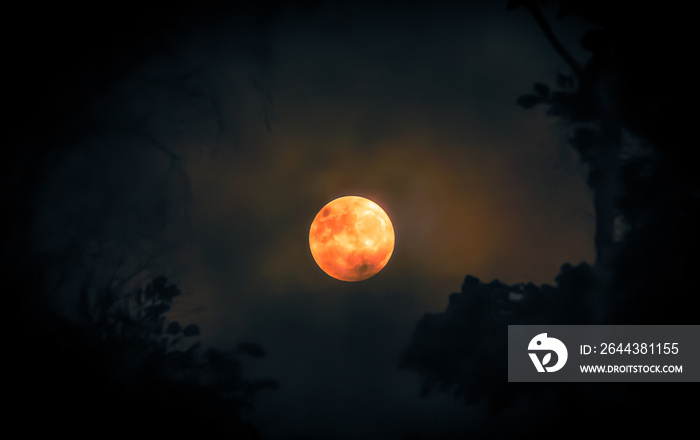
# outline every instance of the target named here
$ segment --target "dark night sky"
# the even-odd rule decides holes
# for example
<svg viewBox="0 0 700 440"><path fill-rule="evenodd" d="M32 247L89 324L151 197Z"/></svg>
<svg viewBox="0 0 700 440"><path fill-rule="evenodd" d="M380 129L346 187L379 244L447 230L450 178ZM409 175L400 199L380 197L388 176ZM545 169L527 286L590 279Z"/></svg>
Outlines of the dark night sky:
<svg viewBox="0 0 700 440"><path fill-rule="evenodd" d="M265 439L319 438L340 439L448 438L515 417L510 413L487 417L482 406L468 406L446 393L419 398L421 377L398 369L398 361L423 313L441 313L468 273L486 282L553 284L562 263L594 263L594 208L585 168L567 141L568 127L559 119L546 116L543 107L526 110L516 105L517 97L569 70L526 9L506 10L505 2L481 1L450 8L444 5L346 2L334 6L280 2L238 9L221 2L196 6L178 2L170 9L114 9L125 27L99 25L111 13L95 11L84 23L65 10L65 27L54 22L55 42L37 26L24 43L56 63L32 62L44 72L24 80L39 82L60 70L35 89L45 108L42 118L56 122L50 137L33 140L38 155L18 154L19 162L45 156L26 232L32 239L25 254L43 269L36 279L43 303L60 315L71 316L80 286L116 285L128 288L163 274L183 291L168 318L200 325L202 344L227 349L244 340L261 344L267 355L244 362L245 375L279 379L280 389L260 391L253 416ZM307 247L310 222L324 203L343 195L362 195L379 203L391 217L396 233L396 248L387 268L369 280L351 284L331 279L316 266ZM558 37L583 65L589 56L577 40L594 25L574 16L556 22L554 4L544 7Z"/></svg>

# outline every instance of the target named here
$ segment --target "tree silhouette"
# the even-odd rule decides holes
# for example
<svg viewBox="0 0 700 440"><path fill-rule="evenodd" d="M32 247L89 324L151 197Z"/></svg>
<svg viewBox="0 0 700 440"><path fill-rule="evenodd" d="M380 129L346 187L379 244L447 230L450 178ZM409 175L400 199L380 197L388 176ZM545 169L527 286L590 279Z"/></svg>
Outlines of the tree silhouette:
<svg viewBox="0 0 700 440"><path fill-rule="evenodd" d="M110 9L109 17L97 13L90 21L77 12L77 5L48 6L40 12L24 5L12 5L10 14L37 30L32 37L19 37L9 50L8 106L14 109L8 124L6 156L0 164L4 184L2 198L7 223L2 232L2 278L13 294L8 296L15 335L9 342L15 374L22 386L10 396L35 430L49 429L87 435L97 424L127 436L142 431L147 434L257 437L257 430L241 419L259 389L276 385L273 381L252 381L243 376L240 360L242 356L262 356L264 351L252 343L230 351L204 350L197 342L198 326L166 321L166 315L180 290L157 277L140 291L126 292L124 286L158 265L155 260L185 236L189 182L182 162L183 150L151 122L158 111L137 105L117 114L99 110L119 85L135 80L145 88L168 90L169 96L191 102L205 102L217 134L221 133L221 105L215 92L192 80L217 59L175 66L176 73L155 78L141 75L142 66L177 47L173 39L185 31L183 17L205 21L209 17L238 11L235 5L207 0L195 3L177 1L165 8L130 1ZM264 21L249 20L243 17L231 23L232 33L255 34L231 56L262 63L265 49ZM269 100L261 68L248 72L251 85L261 96L261 107L268 123ZM63 219L41 211L53 201L71 204L75 211ZM80 169L65 170L76 157L86 159ZM69 318L75 315L73 298L78 296L80 324ZM48 252L41 247L48 242L62 243ZM91 191L93 203L82 196ZM169 229L179 223L181 230Z"/></svg>
<svg viewBox="0 0 700 440"><path fill-rule="evenodd" d="M469 404L485 402L495 412L518 396L504 379L507 375L505 356L507 352L507 325L560 324L584 324L590 322L591 305L586 303L597 282L592 268L584 263L576 267L565 264L557 278L557 286L526 284L508 285L496 280L487 284L472 276L466 276L460 293L451 293L446 311L438 314L426 314L417 324L410 346L405 351L401 360L402 366L419 372L424 378L422 393L425 397L434 391L451 392L454 396Z"/></svg>
<svg viewBox="0 0 700 440"><path fill-rule="evenodd" d="M275 386L275 381L245 379L240 360L244 356L263 357L263 349L247 342L232 350L203 349L197 342L198 326L166 321L167 312L180 291L164 278L155 278L142 291L126 292L125 286L149 271L159 271L157 258L185 239L190 188L183 161L184 149L154 121L164 112L139 100L158 88L170 99L207 109L198 115L212 120L213 135L237 138L236 125L246 123L222 116L224 103L205 78L212 65L223 62L218 53L177 64L178 39L192 30L187 23L205 23L212 17L229 16L226 35L236 42L235 49L225 51L233 60L246 60L245 82L236 85L259 93L259 109L269 129L271 104L265 81L266 25L283 5L272 8L205 0L197 3L176 1L166 7L129 1L109 8L109 16L97 12L87 21L76 4L48 5L40 11L21 4L12 5L8 13L37 32L17 38L8 50L8 108L12 108L5 143L5 157L0 163L6 224L2 232L2 278L8 287L13 334L8 348L20 387L9 396L35 432L42 429L88 436L99 424L117 434L201 435L205 437L257 438L257 430L242 419L258 390ZM53 201L75 209L64 218L42 211ZM166 57L161 74L144 74L143 67ZM114 91L125 84L137 85L132 96ZM74 322L76 295L81 323ZM75 159L84 160L79 168L68 169ZM46 253L45 243L60 243ZM172 123L179 128L188 122L179 119Z"/></svg>
<svg viewBox="0 0 700 440"><path fill-rule="evenodd" d="M643 392L626 384L507 384L507 324L685 324L697 322L698 298L689 291L698 262L693 249L700 243L697 226L700 222L700 182L686 150L678 148L678 142L689 135L690 126L681 126L665 111L678 107L671 93L653 93L672 84L687 57L671 58L682 53L684 38L667 27L676 20L672 12L661 7L639 3L559 0L559 19L576 13L599 27L586 33L580 42L592 54L586 65L580 65L555 36L536 0L510 0L509 9L524 7L529 10L552 46L568 65L568 71L557 73L553 86L536 82L532 92L517 99L517 104L527 109L539 105L547 106L547 114L562 119L571 129L570 142L588 168L588 184L592 191L596 221L594 265L563 265L555 286L509 285L496 281L486 284L468 275L460 293L453 293L444 313L426 314L417 325L410 343L401 360L401 366L423 376L425 395L433 391L451 392L469 404L485 403L494 414L518 401L521 409L544 402L536 396L548 396L547 405L509 433L521 437L540 435L539 429L565 425L613 411L622 417L673 417L681 423L688 421L686 408L669 409L656 407L654 399L675 399L674 390L654 388ZM616 427L614 432L632 432L636 427ZM581 426L582 431L596 432L593 426ZM652 24L663 32L648 32Z"/></svg>
<svg viewBox="0 0 700 440"><path fill-rule="evenodd" d="M510 1L510 8L523 6L532 12L554 46L571 67L572 73L558 75L556 92L543 84L535 84L534 93L520 97L517 103L526 108L540 103L548 107L547 113L566 121L572 129L570 142L589 169L588 183L592 190L596 219L596 274L601 280L596 321L605 322L640 319L659 322L661 312L678 318L678 308L666 309L668 302L648 307L660 289L675 289L691 278L695 259L689 243L698 243L698 232L688 222L698 216L698 178L683 147L690 127L682 124L668 112L677 106L678 97L662 91L678 79L678 71L688 59L683 53L684 36L674 29L682 28L673 12L666 9L624 1L618 2L614 7L607 2L583 2L564 0L559 2L559 18L575 13L600 26L586 33L580 42L592 55L583 69L579 67L546 26L536 0ZM660 32L649 32L650 24Z"/></svg>
<svg viewBox="0 0 700 440"><path fill-rule="evenodd" d="M80 422L71 427L71 431L81 436L100 423L116 433L131 434L136 431L149 435L201 435L214 438L259 439L259 429L245 418L254 408L254 398L259 390L277 388L278 382L270 379L253 380L244 377L240 356L264 357L264 350L255 343L241 343L234 350L224 351L212 348L204 350L196 340L200 330L196 324L183 325L176 321L168 321L166 316L180 290L161 276L127 294L121 294L107 289L92 298L84 288L79 297L78 310L82 321L78 324L54 318L53 322L35 330L42 338L42 346L29 348L23 360L34 382L30 386L37 392L23 397L34 412L56 423L58 429L78 418ZM59 404L68 394L71 398L68 403Z"/></svg>

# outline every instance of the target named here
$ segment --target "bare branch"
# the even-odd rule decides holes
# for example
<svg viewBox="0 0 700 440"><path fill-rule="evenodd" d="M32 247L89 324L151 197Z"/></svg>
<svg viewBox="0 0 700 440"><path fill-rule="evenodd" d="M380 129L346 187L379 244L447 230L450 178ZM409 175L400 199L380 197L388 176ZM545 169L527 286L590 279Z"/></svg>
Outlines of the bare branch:
<svg viewBox="0 0 700 440"><path fill-rule="evenodd" d="M583 71L581 67L571 54L557 38L548 22L544 16L539 6L536 1L527 1L524 5L533 15L546 37L557 52L567 63L572 69L575 74L578 78L582 78Z"/></svg>

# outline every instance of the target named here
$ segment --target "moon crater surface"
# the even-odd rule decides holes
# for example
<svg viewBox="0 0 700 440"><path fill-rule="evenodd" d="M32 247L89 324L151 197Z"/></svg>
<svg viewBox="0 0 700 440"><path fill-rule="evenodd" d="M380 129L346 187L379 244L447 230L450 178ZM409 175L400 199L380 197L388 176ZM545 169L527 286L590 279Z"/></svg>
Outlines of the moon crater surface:
<svg viewBox="0 0 700 440"><path fill-rule="evenodd" d="M312 256L320 268L331 277L344 281L362 281L375 275L384 268L393 253L395 238L393 226L386 212L373 201L359 196L344 196L331 201L320 210L312 222L309 234L309 243Z"/></svg>

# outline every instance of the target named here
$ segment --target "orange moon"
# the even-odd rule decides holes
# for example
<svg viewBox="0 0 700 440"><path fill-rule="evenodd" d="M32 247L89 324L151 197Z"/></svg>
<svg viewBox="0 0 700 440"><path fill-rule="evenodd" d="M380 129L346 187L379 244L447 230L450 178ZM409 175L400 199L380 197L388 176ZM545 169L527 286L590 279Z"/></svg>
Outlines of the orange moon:
<svg viewBox="0 0 700 440"><path fill-rule="evenodd" d="M359 196L344 196L331 201L320 210L312 222L309 235L309 243L312 256L320 268L331 277L344 281L359 281L367 279L378 273L388 262L393 252L395 239L393 226L386 212L373 201Z"/></svg>

